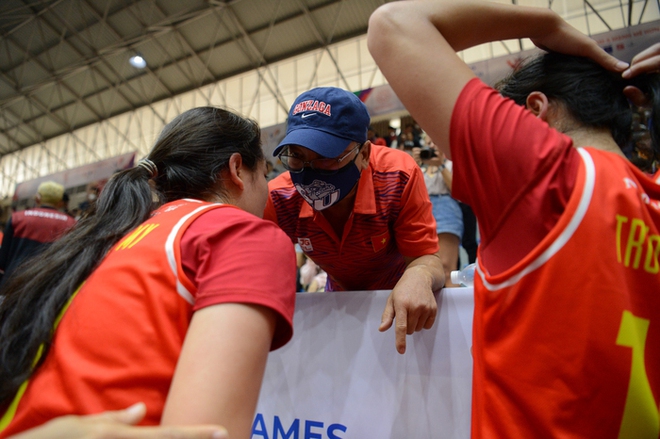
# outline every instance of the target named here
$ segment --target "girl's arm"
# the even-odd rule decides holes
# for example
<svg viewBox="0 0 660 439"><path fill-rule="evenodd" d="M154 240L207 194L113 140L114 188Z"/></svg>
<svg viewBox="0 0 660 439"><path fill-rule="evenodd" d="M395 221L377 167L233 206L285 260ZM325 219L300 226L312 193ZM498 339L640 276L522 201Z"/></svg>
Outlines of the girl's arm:
<svg viewBox="0 0 660 439"><path fill-rule="evenodd" d="M456 100L466 83L475 76L472 70L454 53L482 43L508 39L529 38L539 47L565 53L589 57L611 70L622 71L628 66L605 52L591 39L570 26L555 13L548 9L466 0L452 1L410 1L389 3L378 8L370 18L368 34L368 47L377 64L404 105L439 147L451 158L449 147L449 131L451 116ZM413 65L415 69L401 69L400 65Z"/></svg>
<svg viewBox="0 0 660 439"><path fill-rule="evenodd" d="M276 321L276 312L261 306L233 303L226 303L206 307L195 312L187 333L168 396L161 423L165 425L218 424L224 426L232 439L249 439L267 358L273 338Z"/></svg>

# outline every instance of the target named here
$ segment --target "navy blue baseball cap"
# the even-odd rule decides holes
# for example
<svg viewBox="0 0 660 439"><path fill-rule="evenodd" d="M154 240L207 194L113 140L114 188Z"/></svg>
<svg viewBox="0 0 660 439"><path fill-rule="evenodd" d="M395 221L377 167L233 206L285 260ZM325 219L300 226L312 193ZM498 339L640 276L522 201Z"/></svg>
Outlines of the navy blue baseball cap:
<svg viewBox="0 0 660 439"><path fill-rule="evenodd" d="M339 88L331 87L318 87L303 93L296 99L289 112L286 135L272 154L276 157L286 145L299 145L309 149L325 157L332 158L339 156L348 146L352 142L364 143L367 139L367 131L370 124L370 117L365 106L355 94Z"/></svg>

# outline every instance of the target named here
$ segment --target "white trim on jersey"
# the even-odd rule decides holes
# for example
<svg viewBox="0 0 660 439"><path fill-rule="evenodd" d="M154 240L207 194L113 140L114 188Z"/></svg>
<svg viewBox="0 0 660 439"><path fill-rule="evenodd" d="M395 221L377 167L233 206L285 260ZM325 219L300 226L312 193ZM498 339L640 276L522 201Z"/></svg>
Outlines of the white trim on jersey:
<svg viewBox="0 0 660 439"><path fill-rule="evenodd" d="M586 172L584 187L578 206L572 218L567 226L550 246L533 261L522 270L515 275L500 283L495 284L487 282L484 274L477 265L477 271L482 280L484 285L488 290L493 291L508 287L516 283L522 278L540 267L544 264L562 248L574 234L584 217L590 204L594 189L595 183L595 166L592 158L587 151L582 148L577 149L584 163Z"/></svg>
<svg viewBox="0 0 660 439"><path fill-rule="evenodd" d="M172 229L165 243L165 250L170 268L176 279L176 283L177 293L189 303L194 306L194 298L191 293L187 290L179 280L177 263L174 251L174 241L179 231L185 222L192 216L203 210L216 206L218 203L214 204L210 204L201 206L190 213L181 218ZM197 200L185 200L189 201L200 202Z"/></svg>

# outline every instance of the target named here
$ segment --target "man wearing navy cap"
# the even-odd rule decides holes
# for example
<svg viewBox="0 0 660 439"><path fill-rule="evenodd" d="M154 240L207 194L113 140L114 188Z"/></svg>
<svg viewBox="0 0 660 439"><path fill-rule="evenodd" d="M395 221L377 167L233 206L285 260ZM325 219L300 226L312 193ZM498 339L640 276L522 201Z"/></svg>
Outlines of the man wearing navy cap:
<svg viewBox="0 0 660 439"><path fill-rule="evenodd" d="M369 143L367 136L370 118L364 104L353 93L334 87L314 88L300 95L290 109L286 136L274 152L288 171L269 182L270 193L264 217L277 223L328 276L326 291L392 290L383 314L380 331L388 330L396 317L396 348L401 353L405 352L407 334L433 327L438 305L434 293L444 286L444 271L439 258L435 222L422 173L412 158L405 152Z"/></svg>

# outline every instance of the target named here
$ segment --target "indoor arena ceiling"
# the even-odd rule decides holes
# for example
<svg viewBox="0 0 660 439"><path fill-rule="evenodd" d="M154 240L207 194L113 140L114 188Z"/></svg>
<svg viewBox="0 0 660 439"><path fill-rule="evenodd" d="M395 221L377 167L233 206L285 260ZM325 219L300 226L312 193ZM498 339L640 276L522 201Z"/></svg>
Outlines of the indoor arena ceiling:
<svg viewBox="0 0 660 439"><path fill-rule="evenodd" d="M74 130L258 67L365 33L369 16L384 0L0 0L0 157ZM147 66L141 69L131 66L128 61L134 54L142 54ZM570 0L579 8L584 8L599 0Z"/></svg>
<svg viewBox="0 0 660 439"><path fill-rule="evenodd" d="M31 0L0 0L0 133L0 156L137 108L264 65L365 33L369 16L382 0ZM129 65L129 58L139 52L147 62L143 70Z"/></svg>

